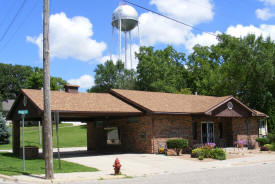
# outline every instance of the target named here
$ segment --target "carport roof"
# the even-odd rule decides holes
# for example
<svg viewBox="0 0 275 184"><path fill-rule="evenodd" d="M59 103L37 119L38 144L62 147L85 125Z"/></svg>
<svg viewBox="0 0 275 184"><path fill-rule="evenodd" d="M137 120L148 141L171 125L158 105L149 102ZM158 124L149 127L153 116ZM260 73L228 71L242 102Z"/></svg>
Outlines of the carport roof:
<svg viewBox="0 0 275 184"><path fill-rule="evenodd" d="M60 91L51 91L51 111L68 112L82 112L105 113L142 113L139 110L111 95L107 93L71 93ZM36 107L37 106L43 112L43 90L26 89L22 89L22 93L30 99Z"/></svg>

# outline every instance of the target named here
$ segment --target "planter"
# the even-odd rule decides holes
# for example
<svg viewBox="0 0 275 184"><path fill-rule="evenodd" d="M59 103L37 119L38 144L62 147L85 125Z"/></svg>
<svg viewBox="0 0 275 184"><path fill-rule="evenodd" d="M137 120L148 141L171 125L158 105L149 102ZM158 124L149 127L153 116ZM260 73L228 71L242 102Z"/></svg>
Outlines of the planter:
<svg viewBox="0 0 275 184"><path fill-rule="evenodd" d="M39 148L34 146L26 146L25 149L25 159L33 159L38 158L39 154ZM22 157L23 150L21 146L20 151L20 157Z"/></svg>
<svg viewBox="0 0 275 184"><path fill-rule="evenodd" d="M237 143L237 147L239 148L243 148L244 145L239 143Z"/></svg>

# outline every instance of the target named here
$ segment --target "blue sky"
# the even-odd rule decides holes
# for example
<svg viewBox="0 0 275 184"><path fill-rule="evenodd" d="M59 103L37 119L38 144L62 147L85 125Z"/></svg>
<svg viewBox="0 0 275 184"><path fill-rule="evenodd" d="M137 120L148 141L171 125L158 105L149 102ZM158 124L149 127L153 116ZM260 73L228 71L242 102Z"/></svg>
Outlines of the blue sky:
<svg viewBox="0 0 275 184"><path fill-rule="evenodd" d="M200 28L203 32L196 31L192 29L163 18L135 7L140 17L141 44L158 48L165 48L168 44L172 45L179 51L188 53L192 52L192 47L198 43L204 45L216 44L217 41L215 37L204 32L219 33L226 33L237 37L244 36L249 33L254 33L258 35L269 36L275 40L275 0L180 0L131 0L133 2ZM94 71L97 64L102 63L108 58L110 51L111 29L112 31L111 22L112 12L122 2L118 0L85 0L71 1L59 0L50 0L51 27L51 75L61 77L71 83L77 84L81 86L81 91L85 91L88 88L93 85ZM2 0L0 10L0 62L5 63L35 66L42 67L41 51L42 15L42 0L27 0L9 30L8 27L20 6L25 0L12 0L6 1ZM138 45L137 31L134 29L133 52L138 50ZM114 39L113 52L113 58L117 58L117 35ZM135 59L135 66L137 62Z"/></svg>

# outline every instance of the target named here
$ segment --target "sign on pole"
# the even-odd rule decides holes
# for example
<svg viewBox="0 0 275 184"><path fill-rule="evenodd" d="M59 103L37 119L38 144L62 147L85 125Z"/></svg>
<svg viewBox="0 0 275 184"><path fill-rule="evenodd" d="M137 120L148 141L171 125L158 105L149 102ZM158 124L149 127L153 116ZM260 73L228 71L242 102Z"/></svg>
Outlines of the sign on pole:
<svg viewBox="0 0 275 184"><path fill-rule="evenodd" d="M26 169L25 164L25 152L24 137L24 118L27 113L28 115L28 110L18 110L18 114L21 115L22 119L22 149L23 163L23 171L27 170Z"/></svg>

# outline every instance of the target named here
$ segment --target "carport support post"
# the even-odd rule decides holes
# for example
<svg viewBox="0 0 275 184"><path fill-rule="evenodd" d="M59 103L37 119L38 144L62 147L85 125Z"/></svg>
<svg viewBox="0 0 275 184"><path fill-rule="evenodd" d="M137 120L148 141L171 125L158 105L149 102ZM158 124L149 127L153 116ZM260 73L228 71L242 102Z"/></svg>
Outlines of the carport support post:
<svg viewBox="0 0 275 184"><path fill-rule="evenodd" d="M20 151L20 121L18 120L13 120L12 123L12 138L13 152L15 155L19 155Z"/></svg>

